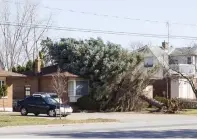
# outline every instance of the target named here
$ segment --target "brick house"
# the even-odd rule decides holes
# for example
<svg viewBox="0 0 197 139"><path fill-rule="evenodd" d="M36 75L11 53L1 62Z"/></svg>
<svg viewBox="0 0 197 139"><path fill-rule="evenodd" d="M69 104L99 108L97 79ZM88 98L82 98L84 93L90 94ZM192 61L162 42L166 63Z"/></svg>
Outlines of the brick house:
<svg viewBox="0 0 197 139"><path fill-rule="evenodd" d="M56 73L58 68L57 65L41 68L41 61L38 57L35 62L35 68L31 71L25 72L21 74L16 73L3 71L3 73L0 72L0 79L0 83L6 80L6 84L9 86L8 89L8 95L0 100L0 110L3 110L3 100L6 102L4 106L6 107L6 111L13 111L12 107L17 100L23 99L28 96L36 92L41 92L39 93L46 92L54 92L54 90L52 84L53 75ZM63 95L62 102L64 103L69 101L70 102L76 102L78 98L84 95L88 95L88 80L81 78L78 76L73 74L66 71L62 71L61 74L63 74L67 77L68 81L68 93L64 94ZM10 76L6 75L5 73L9 73L12 75Z"/></svg>
<svg viewBox="0 0 197 139"><path fill-rule="evenodd" d="M0 70L0 86L4 85L5 84L6 84L8 88L7 89L7 96L1 98L0 101L0 111L12 111L13 101L13 81L17 79L22 79L22 80L26 78L26 76L22 74L15 73L2 70Z"/></svg>

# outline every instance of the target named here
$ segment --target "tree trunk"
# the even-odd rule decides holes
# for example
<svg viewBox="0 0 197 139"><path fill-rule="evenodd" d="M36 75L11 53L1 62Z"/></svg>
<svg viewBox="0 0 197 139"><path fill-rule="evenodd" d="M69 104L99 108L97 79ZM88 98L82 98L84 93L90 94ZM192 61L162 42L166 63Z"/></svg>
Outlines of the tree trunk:
<svg viewBox="0 0 197 139"><path fill-rule="evenodd" d="M61 108L60 97L59 98L59 117L61 120Z"/></svg>
<svg viewBox="0 0 197 139"><path fill-rule="evenodd" d="M164 107L164 104L152 98L148 98L147 96L143 95L141 95L140 98L145 101L149 103L149 104L158 108L161 109Z"/></svg>
<svg viewBox="0 0 197 139"><path fill-rule="evenodd" d="M5 107L4 100L5 94L3 90L3 110L5 113Z"/></svg>

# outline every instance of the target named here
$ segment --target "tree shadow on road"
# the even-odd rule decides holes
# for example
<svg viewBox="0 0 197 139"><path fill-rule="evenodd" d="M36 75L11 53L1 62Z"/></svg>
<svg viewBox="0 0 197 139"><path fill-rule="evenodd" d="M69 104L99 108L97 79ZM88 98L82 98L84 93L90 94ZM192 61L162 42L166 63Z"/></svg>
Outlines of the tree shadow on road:
<svg viewBox="0 0 197 139"><path fill-rule="evenodd" d="M66 133L66 130L62 135L62 131L61 133L56 132L54 133L40 134L36 134L36 136L47 136L61 138L197 138L197 130L191 129L183 129L181 130L175 130L157 131L147 131L149 130L143 131L134 131L136 130L128 131L104 132L86 132L70 133Z"/></svg>

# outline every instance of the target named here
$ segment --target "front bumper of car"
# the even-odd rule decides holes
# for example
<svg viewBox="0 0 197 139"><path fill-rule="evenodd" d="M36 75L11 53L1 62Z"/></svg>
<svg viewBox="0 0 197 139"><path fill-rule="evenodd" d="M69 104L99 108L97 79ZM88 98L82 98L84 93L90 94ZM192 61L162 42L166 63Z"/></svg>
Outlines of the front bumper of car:
<svg viewBox="0 0 197 139"><path fill-rule="evenodd" d="M56 109L55 112L56 110L56 114L66 115L70 115L73 111L74 110L70 107L60 107L60 109Z"/></svg>

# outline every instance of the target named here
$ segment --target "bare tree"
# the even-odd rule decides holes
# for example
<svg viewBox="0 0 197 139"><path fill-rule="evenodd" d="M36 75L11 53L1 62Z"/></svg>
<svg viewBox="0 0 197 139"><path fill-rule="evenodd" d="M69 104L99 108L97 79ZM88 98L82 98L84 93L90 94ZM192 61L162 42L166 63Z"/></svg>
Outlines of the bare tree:
<svg viewBox="0 0 197 139"><path fill-rule="evenodd" d="M3 63L3 68L8 70L12 70L13 67L19 64L21 64L25 63L29 60L31 60L35 58L38 54L39 49L37 45L43 35L47 30L48 25L49 25L51 20L50 16L46 19L48 20L40 21L39 21L35 19L39 16L36 14L37 6L38 5L26 3L24 5L18 4L15 5L16 10L15 14L11 13L11 11L9 7L9 3L3 2L5 3L1 4L2 8L0 15L0 29L2 33L0 38L0 62ZM46 26L43 26L43 28L37 28L37 25L43 23L44 21Z"/></svg>
<svg viewBox="0 0 197 139"><path fill-rule="evenodd" d="M60 110L61 102L62 98L66 96L68 93L67 89L68 83L67 85L68 81L68 78L66 74L67 73L61 73L60 68L58 68L57 73L55 73L52 77L52 82L53 88L56 94L58 95L60 107L59 105L59 112ZM61 113L60 115L60 120L61 118Z"/></svg>

